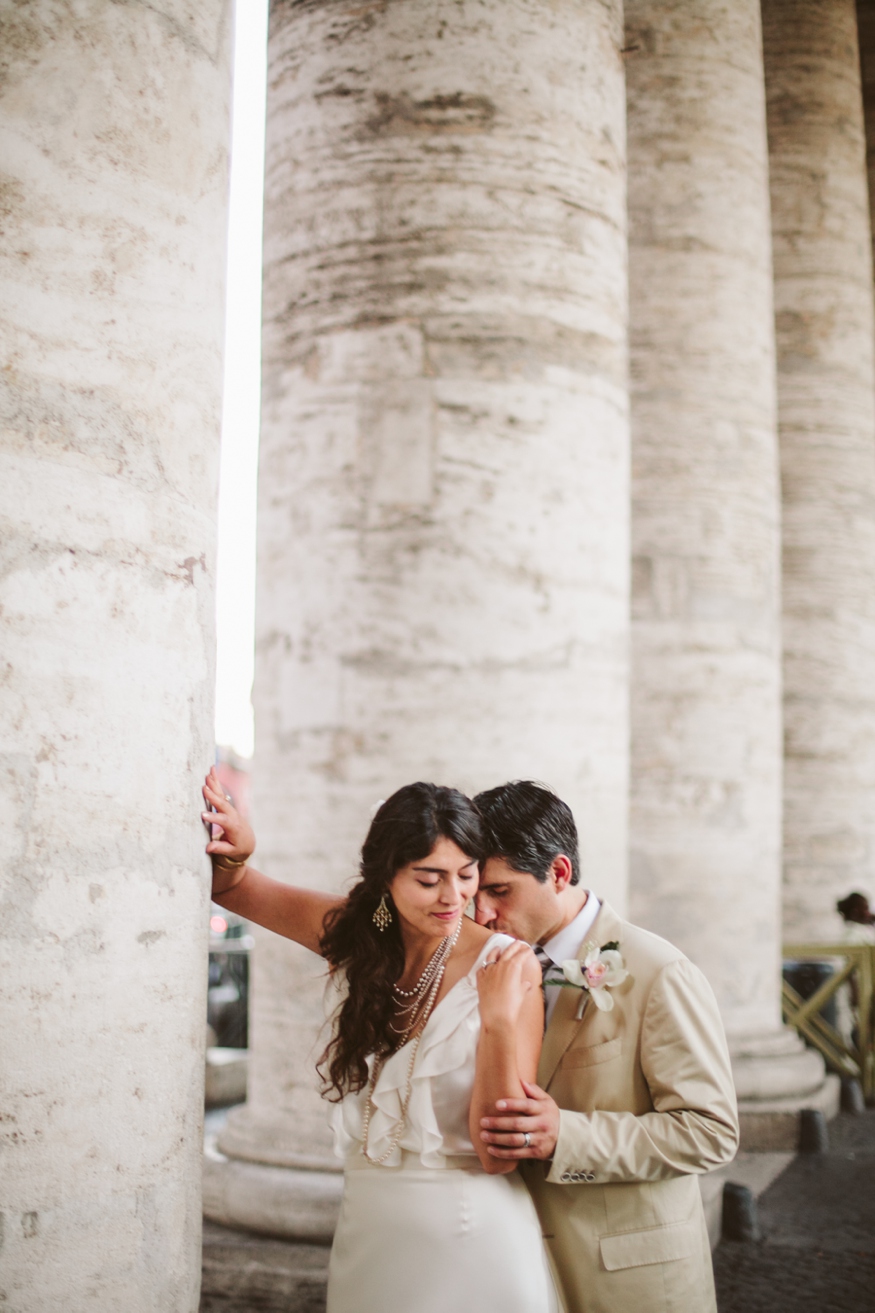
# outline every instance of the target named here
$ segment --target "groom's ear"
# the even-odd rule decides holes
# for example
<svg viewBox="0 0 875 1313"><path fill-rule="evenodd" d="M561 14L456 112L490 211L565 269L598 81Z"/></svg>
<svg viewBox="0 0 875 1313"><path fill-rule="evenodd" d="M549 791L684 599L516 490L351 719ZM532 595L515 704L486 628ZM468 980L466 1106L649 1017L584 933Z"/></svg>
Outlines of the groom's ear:
<svg viewBox="0 0 875 1313"><path fill-rule="evenodd" d="M568 886L572 878L573 868L570 860L565 854L559 854L554 858L549 871L549 878L552 882L557 893L563 892Z"/></svg>

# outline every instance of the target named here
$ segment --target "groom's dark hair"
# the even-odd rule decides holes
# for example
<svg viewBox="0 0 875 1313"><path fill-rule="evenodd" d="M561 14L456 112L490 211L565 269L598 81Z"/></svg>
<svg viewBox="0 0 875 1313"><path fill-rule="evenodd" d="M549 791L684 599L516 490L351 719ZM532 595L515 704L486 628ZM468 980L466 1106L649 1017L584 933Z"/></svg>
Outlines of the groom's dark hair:
<svg viewBox="0 0 875 1313"><path fill-rule="evenodd" d="M570 860L572 868L571 884L577 884L580 878L577 830L571 810L564 802L543 785L524 780L510 782L478 794L473 801L484 819L485 835L484 860L489 857L500 857L515 870L531 874L540 882L545 883L553 860L562 853Z"/></svg>

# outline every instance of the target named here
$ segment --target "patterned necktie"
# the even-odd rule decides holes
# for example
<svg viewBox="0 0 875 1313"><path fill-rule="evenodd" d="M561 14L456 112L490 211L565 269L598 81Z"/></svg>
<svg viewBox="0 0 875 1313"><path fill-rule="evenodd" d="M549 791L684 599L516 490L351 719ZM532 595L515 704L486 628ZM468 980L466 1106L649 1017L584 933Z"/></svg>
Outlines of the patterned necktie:
<svg viewBox="0 0 875 1313"><path fill-rule="evenodd" d="M542 976L542 995L544 1002L544 1026L546 1031L547 1021L547 997L543 981L547 974L554 964L552 960L543 948L539 945L534 945L533 950L541 968Z"/></svg>
<svg viewBox="0 0 875 1313"><path fill-rule="evenodd" d="M542 946L538 945L534 945L533 950L541 968L542 980L543 981L551 967L554 965L553 961Z"/></svg>

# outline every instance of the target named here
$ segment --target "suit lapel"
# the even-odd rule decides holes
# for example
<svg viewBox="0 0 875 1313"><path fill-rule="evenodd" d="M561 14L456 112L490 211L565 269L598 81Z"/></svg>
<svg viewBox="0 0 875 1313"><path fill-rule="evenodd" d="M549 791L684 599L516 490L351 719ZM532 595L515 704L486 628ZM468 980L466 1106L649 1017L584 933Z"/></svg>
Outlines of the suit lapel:
<svg viewBox="0 0 875 1313"><path fill-rule="evenodd" d="M575 1014L581 999L580 990L564 987L561 991L545 1034L538 1070L538 1085L546 1091L565 1052L578 1032L595 1010L590 1000L586 997L582 1018L576 1019ZM578 952L578 960L582 961L586 955L586 943L591 941L600 945L620 937L621 929L620 919L609 905L603 902L592 926Z"/></svg>
<svg viewBox="0 0 875 1313"><path fill-rule="evenodd" d="M579 991L569 988L563 988L558 998L549 1024L545 1033L538 1070L538 1083L541 1088L546 1090L560 1060L581 1023L574 1018L580 998Z"/></svg>

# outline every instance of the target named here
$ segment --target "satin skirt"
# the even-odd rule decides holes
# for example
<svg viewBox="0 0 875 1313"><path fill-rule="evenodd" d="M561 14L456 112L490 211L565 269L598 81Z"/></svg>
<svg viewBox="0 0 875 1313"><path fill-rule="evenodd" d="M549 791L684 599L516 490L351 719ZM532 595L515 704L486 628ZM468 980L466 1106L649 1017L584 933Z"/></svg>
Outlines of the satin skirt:
<svg viewBox="0 0 875 1313"><path fill-rule="evenodd" d="M359 1158L361 1165L346 1171L341 1211L329 1264L327 1313L447 1313L449 1309L474 1310L478 1313L559 1313L559 1307L534 1205L518 1173L491 1177L478 1168L427 1169L417 1159L398 1168L372 1167Z"/></svg>

